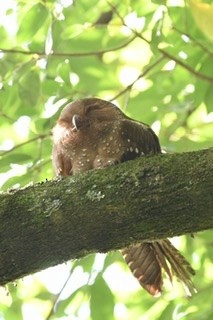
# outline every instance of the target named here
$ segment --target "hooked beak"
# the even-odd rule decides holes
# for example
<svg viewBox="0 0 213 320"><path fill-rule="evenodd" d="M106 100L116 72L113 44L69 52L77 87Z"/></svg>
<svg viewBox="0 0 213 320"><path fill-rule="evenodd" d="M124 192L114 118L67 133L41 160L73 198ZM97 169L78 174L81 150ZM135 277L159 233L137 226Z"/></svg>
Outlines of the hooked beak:
<svg viewBox="0 0 213 320"><path fill-rule="evenodd" d="M81 129L84 124L84 121L81 116L80 116L76 114L74 114L72 118L72 123L74 128L73 129L77 131Z"/></svg>

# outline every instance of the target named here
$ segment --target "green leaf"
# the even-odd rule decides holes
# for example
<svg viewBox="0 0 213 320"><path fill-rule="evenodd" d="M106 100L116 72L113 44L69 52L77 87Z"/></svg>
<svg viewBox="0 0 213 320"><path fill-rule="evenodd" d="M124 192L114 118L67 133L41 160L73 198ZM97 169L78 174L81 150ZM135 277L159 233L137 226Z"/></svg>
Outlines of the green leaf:
<svg viewBox="0 0 213 320"><path fill-rule="evenodd" d="M70 85L70 72L71 74L70 65L67 63L61 63L60 65L59 63L58 70L58 74L62 79L65 83Z"/></svg>
<svg viewBox="0 0 213 320"><path fill-rule="evenodd" d="M67 315L66 309L67 310L69 310L70 307L73 313L73 308L76 312L80 306L79 305L86 300L89 294L89 289L88 285L84 285L78 289L68 296L68 298L64 300L59 302L58 306L57 304L56 315L57 319L60 319L57 317L61 317Z"/></svg>
<svg viewBox="0 0 213 320"><path fill-rule="evenodd" d="M17 35L19 40L22 41L32 41L33 36L34 36L43 25L46 19L48 18L49 14L47 7L40 3L38 3L34 5L23 15L20 26Z"/></svg>
<svg viewBox="0 0 213 320"><path fill-rule="evenodd" d="M205 104L207 108L208 113L212 112L213 110L213 86L211 85L210 84L206 92L206 94L204 100Z"/></svg>
<svg viewBox="0 0 213 320"><path fill-rule="evenodd" d="M159 44L163 41L164 37L161 30L162 24L163 23L159 20L158 20L152 30L152 35L151 44L150 48L151 48L153 53L158 54L159 50L158 49Z"/></svg>
<svg viewBox="0 0 213 320"><path fill-rule="evenodd" d="M23 101L26 105L30 106L34 106L36 105L40 95L40 80L38 72L34 71L30 71L30 72L25 74L20 80L18 84L19 96L22 102Z"/></svg>
<svg viewBox="0 0 213 320"><path fill-rule="evenodd" d="M20 81L21 78L24 77L31 72L32 68L35 66L36 62L36 60L35 59L31 59L23 63L19 64L18 65L15 69L13 73L13 81L16 82Z"/></svg>
<svg viewBox="0 0 213 320"><path fill-rule="evenodd" d="M205 75L212 77L213 73L213 60L212 56L207 56L202 62L201 60L201 65L199 69L199 72Z"/></svg>
<svg viewBox="0 0 213 320"><path fill-rule="evenodd" d="M16 185L18 184L18 186L23 187L30 183L31 182L33 181L29 179L29 174L25 174L23 175L10 177L8 180L6 180L2 187L4 191L5 190L12 188Z"/></svg>
<svg viewBox="0 0 213 320"><path fill-rule="evenodd" d="M193 104L195 107L199 107L200 105L204 100L207 94L207 91L209 86L207 82L200 79L197 79L195 85L195 90L193 96Z"/></svg>
<svg viewBox="0 0 213 320"><path fill-rule="evenodd" d="M151 0L151 2L152 2L159 5L166 5L167 4L167 0Z"/></svg>
<svg viewBox="0 0 213 320"><path fill-rule="evenodd" d="M8 153L8 155L4 155L0 160L0 165L1 171L4 171L6 167L7 168L9 169L10 165L13 164L21 164L26 163L32 161L32 156L28 154L18 153Z"/></svg>
<svg viewBox="0 0 213 320"><path fill-rule="evenodd" d="M172 317L175 307L175 305L172 300L171 303L166 306L166 307L160 315L159 313L159 317L158 320L172 319Z"/></svg>
<svg viewBox="0 0 213 320"><path fill-rule="evenodd" d="M94 263L96 255L94 254L90 254L82 258L75 261L73 265L73 268L79 266L79 265L83 267L84 272L89 272L89 274L92 270L92 267Z"/></svg>
<svg viewBox="0 0 213 320"><path fill-rule="evenodd" d="M91 316L93 320L108 319L106 320L114 319L114 296L104 280L101 275L97 275L95 283L91 286L91 295L90 304L91 312Z"/></svg>
<svg viewBox="0 0 213 320"><path fill-rule="evenodd" d="M123 258L120 252L118 251L114 251L107 253L104 263L103 271L101 272L104 272L107 268L109 266L115 262L122 261L123 261Z"/></svg>

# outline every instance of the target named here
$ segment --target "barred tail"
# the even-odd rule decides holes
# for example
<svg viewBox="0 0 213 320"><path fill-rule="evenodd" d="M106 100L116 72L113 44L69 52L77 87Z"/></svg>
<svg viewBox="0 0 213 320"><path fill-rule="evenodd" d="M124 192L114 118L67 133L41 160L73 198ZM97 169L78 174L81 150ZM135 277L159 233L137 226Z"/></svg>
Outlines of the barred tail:
<svg viewBox="0 0 213 320"><path fill-rule="evenodd" d="M162 291L163 280L162 275L162 270L164 270L172 283L173 273L183 284L185 289L188 296L190 296L197 291L196 290L190 277L195 274L194 270L192 268L185 258L181 254L171 243L168 239L150 242L133 245L130 246L121 250L122 253L134 276L137 278L143 288L147 290L151 295L155 296L159 296Z"/></svg>

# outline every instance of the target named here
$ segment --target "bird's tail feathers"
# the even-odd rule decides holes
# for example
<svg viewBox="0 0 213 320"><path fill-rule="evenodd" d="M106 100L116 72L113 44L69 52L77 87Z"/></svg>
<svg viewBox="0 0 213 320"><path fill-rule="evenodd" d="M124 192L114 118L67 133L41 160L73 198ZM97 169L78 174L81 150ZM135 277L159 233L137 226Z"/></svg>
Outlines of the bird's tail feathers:
<svg viewBox="0 0 213 320"><path fill-rule="evenodd" d="M190 296L197 291L196 290L190 277L195 274L194 270L192 268L185 258L181 254L171 243L168 239L153 242L141 243L142 244L131 245L121 251L126 261L135 277L137 278L140 283L151 295L155 296L159 296L162 291L163 280L162 275L162 269L164 270L172 284L173 274L183 283L187 296Z"/></svg>

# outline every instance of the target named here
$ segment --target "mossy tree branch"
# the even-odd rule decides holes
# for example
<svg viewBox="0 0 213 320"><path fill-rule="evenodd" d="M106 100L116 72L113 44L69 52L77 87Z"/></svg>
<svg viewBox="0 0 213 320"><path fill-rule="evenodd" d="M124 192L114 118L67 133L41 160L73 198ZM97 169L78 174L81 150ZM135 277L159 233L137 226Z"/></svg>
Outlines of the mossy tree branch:
<svg viewBox="0 0 213 320"><path fill-rule="evenodd" d="M0 194L0 284L4 284L23 276L70 259L80 257L92 252L105 252L113 249L117 249L134 242L169 237L213 228L213 217L212 213L213 201L213 148L196 152L150 156L144 157L102 170L91 171L68 178L41 183L21 189Z"/></svg>

